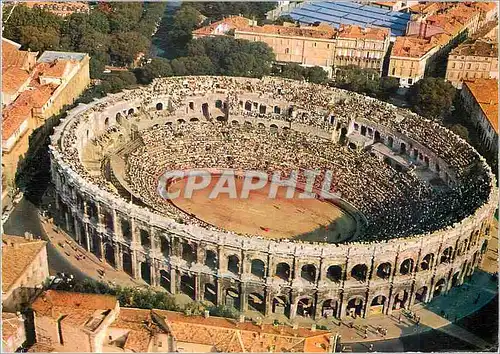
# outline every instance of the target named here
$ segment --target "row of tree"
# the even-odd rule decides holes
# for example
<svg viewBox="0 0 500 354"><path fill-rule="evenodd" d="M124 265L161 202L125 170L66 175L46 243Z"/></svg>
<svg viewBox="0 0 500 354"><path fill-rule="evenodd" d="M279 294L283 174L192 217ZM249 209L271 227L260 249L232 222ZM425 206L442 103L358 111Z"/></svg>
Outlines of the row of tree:
<svg viewBox="0 0 500 354"><path fill-rule="evenodd" d="M54 50L84 52L91 56L91 76L95 78L100 77L106 64L125 66L132 64L140 52L148 53L151 42L151 38L164 12L165 4L156 2L110 2L92 6L89 14L81 13L74 13L65 18L60 17L42 9L38 8L31 9L26 6L16 5L9 19L4 25L4 37L11 39L22 44L22 48L37 51ZM4 7L4 16L11 11L11 6Z"/></svg>

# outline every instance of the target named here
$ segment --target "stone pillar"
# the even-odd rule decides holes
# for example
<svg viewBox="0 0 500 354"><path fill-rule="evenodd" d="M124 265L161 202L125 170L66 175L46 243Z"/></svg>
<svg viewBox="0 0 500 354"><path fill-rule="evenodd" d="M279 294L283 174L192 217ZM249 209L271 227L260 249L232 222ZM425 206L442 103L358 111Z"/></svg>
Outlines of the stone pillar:
<svg viewBox="0 0 500 354"><path fill-rule="evenodd" d="M197 263L202 264L204 264L205 256L205 249L204 247L200 247L200 245L197 245Z"/></svg>
<svg viewBox="0 0 500 354"><path fill-rule="evenodd" d="M200 290L201 284L200 273L196 274L193 274L194 282L194 290L195 294L194 295L195 301L201 301L202 299L202 291Z"/></svg>
<svg viewBox="0 0 500 354"><path fill-rule="evenodd" d="M391 298L386 300L386 301L388 304L386 311L387 316L388 315L391 315L393 310L393 307L396 297L398 294L393 292L390 297Z"/></svg>
<svg viewBox="0 0 500 354"><path fill-rule="evenodd" d="M338 314L338 318L342 319L343 318L346 316L346 312L348 303L348 299L346 299L342 297L342 298L340 301L339 309L340 313Z"/></svg>
<svg viewBox="0 0 500 354"><path fill-rule="evenodd" d="M156 260L152 259L150 261L150 272L151 286L158 286L159 282L157 280L157 274L155 261Z"/></svg>
<svg viewBox="0 0 500 354"><path fill-rule="evenodd" d="M86 241L86 250L89 252L91 252L91 243L88 227L87 223L83 223L84 227L84 233L83 237L85 237Z"/></svg>
<svg viewBox="0 0 500 354"><path fill-rule="evenodd" d="M219 277L216 281L217 293L217 306L224 305L224 296L223 291L222 281Z"/></svg>
<svg viewBox="0 0 500 354"><path fill-rule="evenodd" d="M123 237L122 235L121 224L120 219L117 212L116 213L116 209L113 209L113 223L114 233L116 237L121 239Z"/></svg>
<svg viewBox="0 0 500 354"><path fill-rule="evenodd" d="M114 246L114 250L115 268L120 271L124 270L123 269L123 266L121 254L121 248L118 243L115 243Z"/></svg>
<svg viewBox="0 0 500 354"><path fill-rule="evenodd" d="M79 221L77 217L76 216L72 217L74 218L75 234L76 239L77 243L81 245L82 236L81 233L81 226Z"/></svg>
<svg viewBox="0 0 500 354"><path fill-rule="evenodd" d="M139 239L140 238L137 234L136 227L135 219L134 218L130 218L129 224L130 226L131 238L131 242L135 243L140 244Z"/></svg>
<svg viewBox="0 0 500 354"><path fill-rule="evenodd" d="M243 312L247 311L248 309L248 297L247 293L246 284L245 283L241 283L240 292L240 311Z"/></svg>
<svg viewBox="0 0 500 354"><path fill-rule="evenodd" d="M295 318L297 314L297 294L293 292L291 295L290 300L290 318L291 320Z"/></svg>
<svg viewBox="0 0 500 354"><path fill-rule="evenodd" d="M272 311L272 300L270 290L269 292L266 288L265 292L265 296L264 299L265 303L264 316L268 316Z"/></svg>
<svg viewBox="0 0 500 354"><path fill-rule="evenodd" d="M65 220L66 229L68 233L71 232L70 221L69 212L65 212L64 214Z"/></svg>
<svg viewBox="0 0 500 354"><path fill-rule="evenodd" d="M103 240L102 235L99 235L98 237L99 241L99 245L100 259L105 262L105 253L104 244Z"/></svg>
<svg viewBox="0 0 500 354"><path fill-rule="evenodd" d="M170 293L172 294L176 294L177 289L176 284L177 286L177 279L178 277L176 273L178 272L175 269L171 268L170 271Z"/></svg>
<svg viewBox="0 0 500 354"><path fill-rule="evenodd" d="M96 203L97 215L98 226L99 225L100 225L104 228L105 228L104 213L101 207L100 203Z"/></svg>
<svg viewBox="0 0 500 354"><path fill-rule="evenodd" d="M134 279L139 279L140 277L140 267L137 260L137 254L135 249L133 250L131 250L131 258L132 268L132 272Z"/></svg>
<svg viewBox="0 0 500 354"><path fill-rule="evenodd" d="M88 218L88 202L85 200L83 200L83 214L85 218Z"/></svg>

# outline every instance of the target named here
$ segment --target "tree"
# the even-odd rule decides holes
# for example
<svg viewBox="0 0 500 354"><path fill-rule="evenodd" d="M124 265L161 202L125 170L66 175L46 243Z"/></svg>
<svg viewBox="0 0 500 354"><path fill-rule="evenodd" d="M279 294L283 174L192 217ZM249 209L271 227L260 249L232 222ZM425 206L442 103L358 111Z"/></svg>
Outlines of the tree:
<svg viewBox="0 0 500 354"><path fill-rule="evenodd" d="M273 21L273 24L282 26L285 22L291 23L295 23L296 21L289 15L282 15Z"/></svg>
<svg viewBox="0 0 500 354"><path fill-rule="evenodd" d="M397 78L393 77L381 77L379 83L379 98L382 99L387 99L393 95L396 94L399 88L399 82Z"/></svg>
<svg viewBox="0 0 500 354"><path fill-rule="evenodd" d="M451 126L450 125L449 129L459 136L463 138L464 140L469 141L469 132L467 128L460 124L455 124Z"/></svg>
<svg viewBox="0 0 500 354"><path fill-rule="evenodd" d="M2 36L21 43L23 47L27 48L26 44L22 42L21 33L22 28L28 26L39 28L46 30L59 32L61 26L62 20L60 17L42 9L36 8L31 9L19 3L14 9L8 21L3 23L4 26ZM7 5L4 9L3 15L9 14L12 7Z"/></svg>
<svg viewBox="0 0 500 354"><path fill-rule="evenodd" d="M38 51L42 52L46 50L57 50L59 47L60 39L58 31L55 29L50 27L46 28L31 26L23 26L20 31L20 41L24 47L28 48L33 51Z"/></svg>
<svg viewBox="0 0 500 354"><path fill-rule="evenodd" d="M133 63L137 56L140 52L147 52L149 48L150 42L147 38L137 32L121 32L113 35L111 39L110 50L111 60L121 65L129 65Z"/></svg>
<svg viewBox="0 0 500 354"><path fill-rule="evenodd" d="M304 74L304 68L298 64L294 63L288 63L290 64L283 65L281 68L281 72L277 71L275 75L295 80L303 80L305 79Z"/></svg>
<svg viewBox="0 0 500 354"><path fill-rule="evenodd" d="M352 91L369 95L374 97L378 95L379 77L379 73L372 69L364 69L354 65L347 65L349 66L340 67L335 75L334 85L341 88Z"/></svg>
<svg viewBox="0 0 500 354"><path fill-rule="evenodd" d="M315 66L313 67L309 67L305 68L305 76L307 81L312 83L321 84L326 83L328 80L328 76L327 72L320 67L319 66Z"/></svg>
<svg viewBox="0 0 500 354"><path fill-rule="evenodd" d="M101 84L102 90L106 93L115 93L120 91L137 83L135 75L131 72L127 71L121 71L114 73L112 73L104 77Z"/></svg>
<svg viewBox="0 0 500 354"><path fill-rule="evenodd" d="M143 66L135 70L136 77L138 82L145 84L151 83L151 81L155 78L172 76L173 74L172 68L169 61L163 58L153 58L150 63L146 64Z"/></svg>
<svg viewBox="0 0 500 354"><path fill-rule="evenodd" d="M194 7L202 14L207 17L212 21L216 21L221 20L224 16L233 15L241 15L248 18L254 18L258 20L263 20L268 12L276 7L276 2L246 2L240 1L238 2L201 2L191 3L190 5Z"/></svg>
<svg viewBox="0 0 500 354"><path fill-rule="evenodd" d="M423 116L430 119L444 119L449 114L454 98L456 94L456 90L450 83L445 81L441 78L436 78L428 77L420 80L411 87L408 93L408 99L414 111Z"/></svg>

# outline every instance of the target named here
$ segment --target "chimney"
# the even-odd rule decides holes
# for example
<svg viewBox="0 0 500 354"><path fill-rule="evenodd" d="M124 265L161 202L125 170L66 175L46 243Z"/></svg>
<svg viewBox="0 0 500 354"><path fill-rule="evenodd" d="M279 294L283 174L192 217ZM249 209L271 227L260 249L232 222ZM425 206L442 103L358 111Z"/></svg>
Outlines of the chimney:
<svg viewBox="0 0 500 354"><path fill-rule="evenodd" d="M27 240L32 241L33 239L33 234L28 232L25 232L24 237Z"/></svg>
<svg viewBox="0 0 500 354"><path fill-rule="evenodd" d="M293 324L293 328L294 330L298 330L299 327L298 322L294 322Z"/></svg>
<svg viewBox="0 0 500 354"><path fill-rule="evenodd" d="M239 317L239 321L240 323L244 323L245 321L245 315L241 314Z"/></svg>
<svg viewBox="0 0 500 354"><path fill-rule="evenodd" d="M210 317L210 313L209 310L205 310L203 316L205 318L209 318Z"/></svg>
<svg viewBox="0 0 500 354"><path fill-rule="evenodd" d="M315 332L316 330L316 324L312 324L311 329L312 332Z"/></svg>

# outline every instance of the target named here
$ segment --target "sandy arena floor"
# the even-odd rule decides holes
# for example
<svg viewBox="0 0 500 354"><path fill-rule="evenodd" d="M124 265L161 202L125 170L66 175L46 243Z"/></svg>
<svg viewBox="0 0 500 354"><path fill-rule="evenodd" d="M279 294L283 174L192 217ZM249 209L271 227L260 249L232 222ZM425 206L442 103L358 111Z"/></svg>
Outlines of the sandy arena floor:
<svg viewBox="0 0 500 354"><path fill-rule="evenodd" d="M230 199L228 193L221 193L217 198L211 199L208 196L218 181L218 177L213 177L209 186L202 190L194 192L192 198L187 199L183 197L187 178L170 185L169 192L181 191L180 196L170 201L178 208L210 224L224 229L242 234L258 235L272 239L293 239L320 242L339 242L351 237L355 233L356 223L354 219L340 208L332 203L315 199L299 199L296 195L289 199L285 198L286 188L279 188L276 199L269 199L269 184L264 188L251 192L248 199L239 198L244 179L235 178L238 199Z"/></svg>

